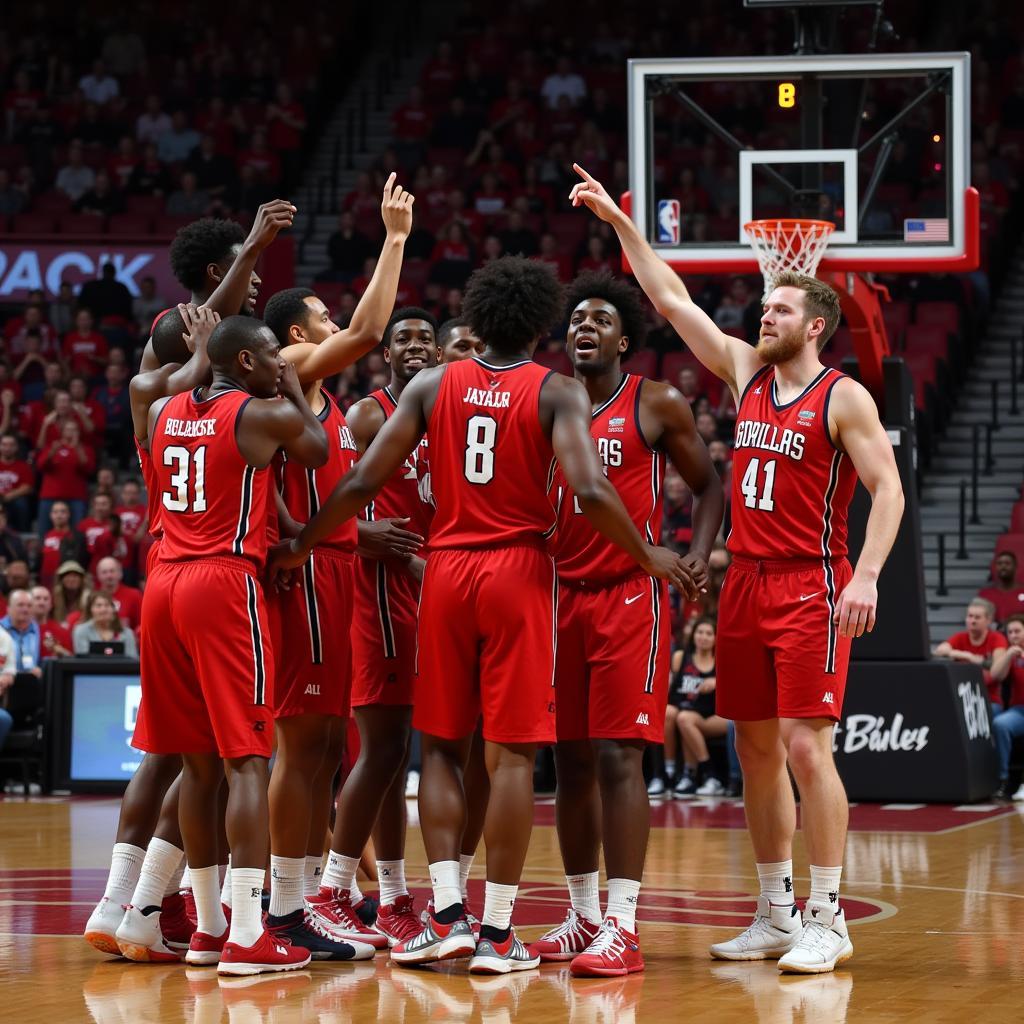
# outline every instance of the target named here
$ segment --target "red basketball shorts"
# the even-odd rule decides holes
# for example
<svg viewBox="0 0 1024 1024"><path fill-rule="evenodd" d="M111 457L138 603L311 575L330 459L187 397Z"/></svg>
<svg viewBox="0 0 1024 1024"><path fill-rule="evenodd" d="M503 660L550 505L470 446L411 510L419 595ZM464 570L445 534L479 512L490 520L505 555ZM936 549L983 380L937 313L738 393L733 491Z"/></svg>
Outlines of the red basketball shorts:
<svg viewBox="0 0 1024 1024"><path fill-rule="evenodd" d="M670 632L668 592L666 583L645 575L636 575L599 589L589 589L565 581L559 586L556 667L556 729L559 742L593 739L636 739L662 743L669 680Z"/></svg>
<svg viewBox="0 0 1024 1024"><path fill-rule="evenodd" d="M353 656L352 706L380 705L412 705L414 693L417 619L420 585L404 568L386 562L358 557L355 566L356 603L351 622L351 641Z"/></svg>
<svg viewBox="0 0 1024 1024"><path fill-rule="evenodd" d="M762 563L735 557L721 589L718 615L716 709L718 715L732 720L751 721L779 718L827 718L838 720L841 712L850 655L851 638L842 638L831 620L840 594L852 577L849 561L795 560Z"/></svg>
<svg viewBox="0 0 1024 1024"><path fill-rule="evenodd" d="M349 712L352 655L349 632L353 611L353 554L326 547L315 549L290 589L277 592L268 600L276 668L271 702L275 719L310 714L347 716Z"/></svg>
<svg viewBox="0 0 1024 1024"><path fill-rule="evenodd" d="M452 740L472 734L482 714L484 739L501 743L549 743L555 739L555 691L553 685L555 636L556 577L552 559L540 548L526 545L484 549L442 549L429 554L422 590L418 632L418 667L413 725L427 734Z"/></svg>
<svg viewBox="0 0 1024 1024"><path fill-rule="evenodd" d="M189 561L156 563L148 581L142 601L141 677L143 694L132 745L151 753L216 753L229 758L271 754L273 727L267 700L267 685L274 672L268 620L263 593L251 564L241 559L214 557Z"/></svg>

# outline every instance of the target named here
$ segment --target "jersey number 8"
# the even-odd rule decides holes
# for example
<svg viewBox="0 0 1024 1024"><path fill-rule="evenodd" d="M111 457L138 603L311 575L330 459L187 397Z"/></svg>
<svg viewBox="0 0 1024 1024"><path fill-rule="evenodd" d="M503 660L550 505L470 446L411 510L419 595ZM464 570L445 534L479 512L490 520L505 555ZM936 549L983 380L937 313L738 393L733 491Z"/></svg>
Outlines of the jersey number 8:
<svg viewBox="0 0 1024 1024"><path fill-rule="evenodd" d="M171 490L162 492L162 504L169 512L205 512L207 508L205 492L205 446L201 446L193 452L183 446L168 446L163 453L163 466L175 469L170 478ZM189 494L191 476L192 500Z"/></svg>
<svg viewBox="0 0 1024 1024"><path fill-rule="evenodd" d="M475 415L468 420L466 446L464 465L464 475L469 482L475 484L487 484L494 478L494 450L496 442L497 423L491 416Z"/></svg>

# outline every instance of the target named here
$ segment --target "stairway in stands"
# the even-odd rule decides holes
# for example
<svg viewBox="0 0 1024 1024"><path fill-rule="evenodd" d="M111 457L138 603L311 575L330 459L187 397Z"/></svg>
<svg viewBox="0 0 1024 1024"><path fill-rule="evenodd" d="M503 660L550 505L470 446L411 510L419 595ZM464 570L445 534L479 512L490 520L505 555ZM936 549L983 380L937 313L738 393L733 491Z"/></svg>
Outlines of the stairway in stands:
<svg viewBox="0 0 1024 1024"><path fill-rule="evenodd" d="M962 387L946 433L938 440L932 464L923 479L921 510L928 620L933 645L962 627L966 604L987 582L996 541L1008 528L1012 506L1020 498L1024 473L1024 382L1018 382L1018 415L1010 414L1011 345L1016 341L1018 375L1024 367L1024 250L1018 252L1001 290L992 317ZM998 385L998 429L992 433L992 471L985 473L985 425L993 422L992 382ZM972 523L971 485L976 426L982 449L979 453L978 523ZM966 559L958 559L960 482L967 482ZM945 535L946 595L939 594L939 534Z"/></svg>
<svg viewBox="0 0 1024 1024"><path fill-rule="evenodd" d="M295 276L297 285L311 286L318 273L328 267L327 240L336 227L341 201L353 187L358 173L370 167L392 142L391 116L405 100L410 86L418 80L422 68L454 22L458 8L452 0L436 0L428 5L418 5L421 11L414 33L402 27L403 37L395 42L395 51L385 57L387 32L399 31L395 24L385 25L359 73L326 124L293 199L297 207L295 234L299 241ZM350 165L346 154L353 125L356 143ZM359 129L364 108L366 125L365 138Z"/></svg>

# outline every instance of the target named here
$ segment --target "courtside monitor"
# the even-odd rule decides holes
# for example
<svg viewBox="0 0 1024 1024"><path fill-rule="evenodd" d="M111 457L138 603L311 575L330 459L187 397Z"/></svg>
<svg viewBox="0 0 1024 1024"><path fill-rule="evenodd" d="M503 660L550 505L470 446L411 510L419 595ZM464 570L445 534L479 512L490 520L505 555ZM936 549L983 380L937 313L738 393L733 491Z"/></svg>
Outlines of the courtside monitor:
<svg viewBox="0 0 1024 1024"><path fill-rule="evenodd" d="M771 218L810 218L835 224L821 269L867 272L968 271L977 267L978 195L970 186L970 55L966 52L652 60L629 61L630 212L646 238L670 264L694 273L752 272L757 269L743 224Z"/></svg>

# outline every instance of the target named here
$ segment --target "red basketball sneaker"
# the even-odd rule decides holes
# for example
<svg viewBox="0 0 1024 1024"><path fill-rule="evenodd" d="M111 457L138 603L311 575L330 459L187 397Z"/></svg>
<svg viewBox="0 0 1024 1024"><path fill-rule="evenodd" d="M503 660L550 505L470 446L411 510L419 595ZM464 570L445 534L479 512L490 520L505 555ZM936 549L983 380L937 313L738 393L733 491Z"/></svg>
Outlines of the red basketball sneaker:
<svg viewBox="0 0 1024 1024"><path fill-rule="evenodd" d="M160 919L160 928L164 940L172 949L183 950L189 949L192 936L196 929L196 923L188 917L187 903L182 893L174 893L162 900Z"/></svg>
<svg viewBox="0 0 1024 1024"><path fill-rule="evenodd" d="M389 946L393 947L418 934L422 929L419 916L413 909L413 901L411 895L404 895L397 898L393 904L379 906L374 927L376 931L386 937Z"/></svg>
<svg viewBox="0 0 1024 1024"><path fill-rule="evenodd" d="M217 964L220 960L223 949L227 941L229 931L229 927L218 937L196 930L192 935L188 951L185 956L186 963L195 966L201 966Z"/></svg>
<svg viewBox="0 0 1024 1024"><path fill-rule="evenodd" d="M600 927L599 933L587 950L572 960L570 967L572 975L580 977L618 976L644 971L644 962L640 951L638 935L623 930L614 917L606 917Z"/></svg>
<svg viewBox="0 0 1024 1024"><path fill-rule="evenodd" d="M580 915L574 908L570 907L563 922L530 944L530 948L544 962L553 962L568 961L587 950L600 933L600 925L594 924Z"/></svg>
<svg viewBox="0 0 1024 1024"><path fill-rule="evenodd" d="M311 913L329 929L336 938L369 944L376 949L388 949L389 942L386 936L365 925L357 915L352 905L349 891L322 887L317 895L306 898L306 903Z"/></svg>
<svg viewBox="0 0 1024 1024"><path fill-rule="evenodd" d="M197 925L197 911L193 891L190 887L180 890L180 894L185 902L185 911L187 916L194 926Z"/></svg>
<svg viewBox="0 0 1024 1024"><path fill-rule="evenodd" d="M292 945L285 939L273 936L265 929L255 944L244 948L234 943L226 942L221 953L217 973L224 975L248 975L301 969L310 963L311 957L308 949Z"/></svg>

